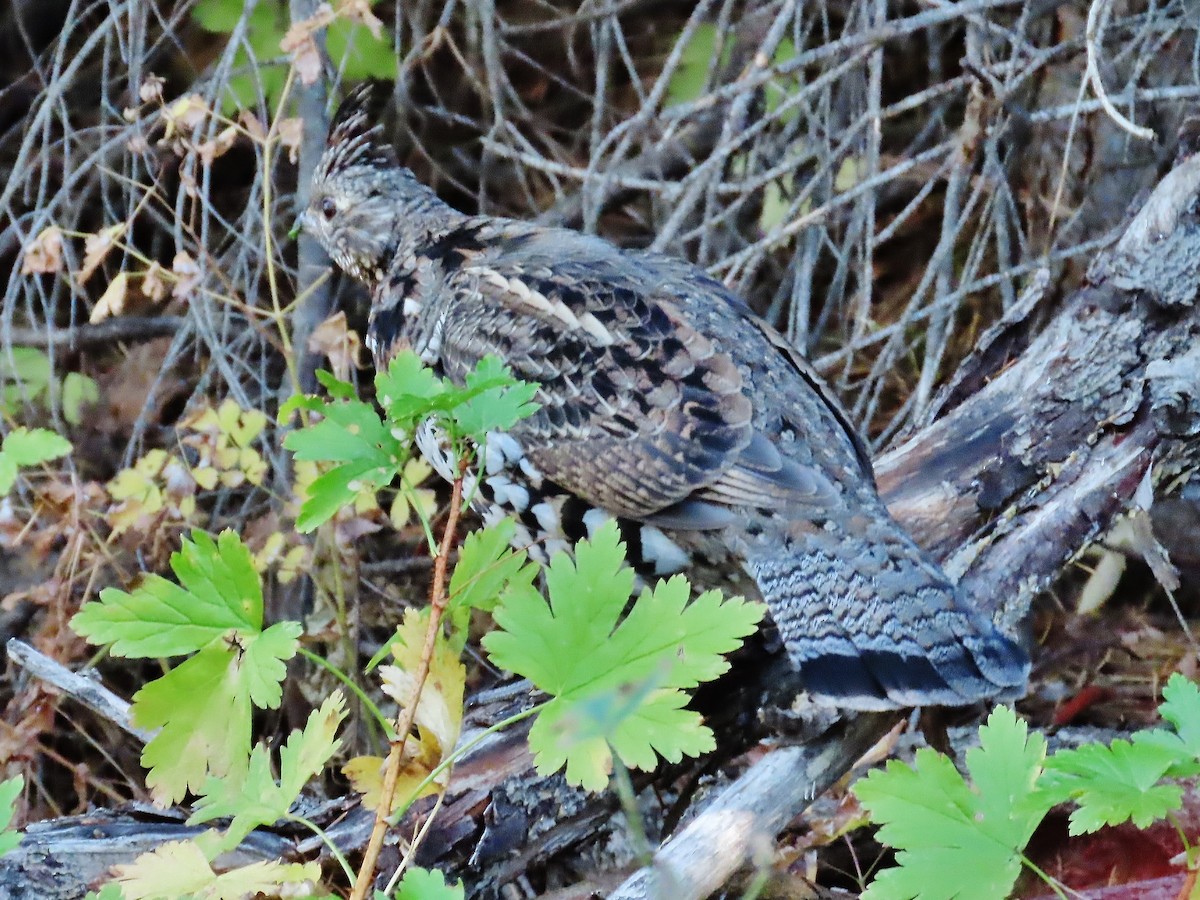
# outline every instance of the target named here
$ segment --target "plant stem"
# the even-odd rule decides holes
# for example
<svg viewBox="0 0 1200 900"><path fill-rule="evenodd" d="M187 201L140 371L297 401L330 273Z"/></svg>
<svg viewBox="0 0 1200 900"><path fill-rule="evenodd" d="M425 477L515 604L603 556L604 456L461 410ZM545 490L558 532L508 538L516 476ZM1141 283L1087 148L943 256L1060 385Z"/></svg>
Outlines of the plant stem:
<svg viewBox="0 0 1200 900"><path fill-rule="evenodd" d="M469 741L459 746L415 787L411 795L405 803L397 808L391 817L393 822L398 821L412 804L430 784L434 783L445 770L451 767L459 760L490 736L541 712L548 703L543 702L506 718L493 724L476 735Z"/></svg>
<svg viewBox="0 0 1200 900"><path fill-rule="evenodd" d="M613 775L612 783L615 788L626 817L631 842L639 864L643 866L652 864L653 856L645 830L642 815L637 803L637 799L628 770L617 754L613 751L612 756Z"/></svg>
<svg viewBox="0 0 1200 900"><path fill-rule="evenodd" d="M1020 856L1022 864L1044 881L1057 896L1062 900L1067 900L1067 896L1063 889L1063 885L1035 864L1023 853Z"/></svg>
<svg viewBox="0 0 1200 900"><path fill-rule="evenodd" d="M323 657L302 646L297 651L311 662L326 670L345 685L366 708L380 724L387 739L391 742L395 737L390 720L383 713L366 692L343 671Z"/></svg>
<svg viewBox="0 0 1200 900"><path fill-rule="evenodd" d="M374 825L350 900L364 900L372 882L384 838L388 827L389 815L396 791L405 744L413 725L421 693L428 677L442 616L447 605L446 588L446 572L462 505L463 477L470 460L464 453L459 466L458 476L453 483L452 494L446 525L434 567L430 598L430 618L410 704L402 710L396 734L387 759L382 787Z"/></svg>
<svg viewBox="0 0 1200 900"><path fill-rule="evenodd" d="M325 831L306 817L292 813L290 813L284 818L298 823L312 831L325 845L346 874L348 878L354 878L354 871L343 853Z"/></svg>

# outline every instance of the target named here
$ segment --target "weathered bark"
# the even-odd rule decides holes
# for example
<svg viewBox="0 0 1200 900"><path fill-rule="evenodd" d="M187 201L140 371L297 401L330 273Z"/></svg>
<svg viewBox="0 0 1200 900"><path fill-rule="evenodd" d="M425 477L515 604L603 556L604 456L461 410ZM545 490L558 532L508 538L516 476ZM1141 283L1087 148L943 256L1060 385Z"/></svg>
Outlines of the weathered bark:
<svg viewBox="0 0 1200 900"><path fill-rule="evenodd" d="M1003 625L1014 630L1031 600L1082 547L1149 495L1142 487L1191 469L1200 425L1200 355L1194 350L1200 319L1195 303L1200 279L1200 155L1185 160L1167 176L1112 249L1096 259L1084 284L1006 369L977 372L968 391L963 380L946 395L941 418L878 461L879 484L895 515L947 564ZM466 877L475 895L494 895L506 880L536 862L609 828L612 800L565 791L559 781L534 778L520 733L499 737L460 764L423 852L424 860ZM842 732L766 755L655 854L655 867L636 873L612 896L644 898L666 883L673 898L703 897L749 859L753 832L772 834L802 811L814 794L837 780L891 720L883 716L842 723ZM39 823L16 852L0 861L0 882L9 897L73 897L110 865L187 830L180 822L147 821L142 810ZM243 858L303 857L320 851L314 839L264 835L242 846ZM330 829L340 845L353 849L365 840L370 818L353 810ZM778 679L761 666L742 686L744 700ZM734 715L719 733L735 746L748 737L745 722ZM977 359L1003 359L992 344ZM85 853L75 838L83 829L90 835Z"/></svg>

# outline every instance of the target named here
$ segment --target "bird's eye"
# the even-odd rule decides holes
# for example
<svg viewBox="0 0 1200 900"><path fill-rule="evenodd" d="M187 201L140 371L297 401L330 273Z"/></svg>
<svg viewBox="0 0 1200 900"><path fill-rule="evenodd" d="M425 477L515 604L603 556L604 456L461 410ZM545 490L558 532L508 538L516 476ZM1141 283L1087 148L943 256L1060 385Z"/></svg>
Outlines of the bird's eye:
<svg viewBox="0 0 1200 900"><path fill-rule="evenodd" d="M320 212L326 220L332 220L337 212L337 206L335 201L330 197L326 197L321 201Z"/></svg>

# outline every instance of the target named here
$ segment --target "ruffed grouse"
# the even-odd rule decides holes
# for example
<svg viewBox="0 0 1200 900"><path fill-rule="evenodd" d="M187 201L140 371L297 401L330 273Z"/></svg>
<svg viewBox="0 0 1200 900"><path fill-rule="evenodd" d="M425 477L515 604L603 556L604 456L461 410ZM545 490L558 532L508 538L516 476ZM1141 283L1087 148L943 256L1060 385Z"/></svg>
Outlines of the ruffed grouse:
<svg viewBox="0 0 1200 900"><path fill-rule="evenodd" d="M597 237L507 219L465 216L443 202L399 163L371 114L371 86L354 91L337 112L301 223L345 272L369 285L373 300L368 340L378 366L385 366L400 348L411 347L440 374L459 383L483 356L496 353L520 379L538 383L540 410L505 434L490 435L477 499L486 520L514 515L521 544L543 558L616 517L632 564L646 578L684 571L703 586L720 585L765 599L791 658L813 698L845 708L880 709L928 704L956 705L1022 692L1029 671L1025 653L977 612L889 515L876 493L868 451L829 391L791 345L719 282L687 262L651 253L624 251ZM443 477L453 477L455 467L431 430L422 430L417 445Z"/></svg>

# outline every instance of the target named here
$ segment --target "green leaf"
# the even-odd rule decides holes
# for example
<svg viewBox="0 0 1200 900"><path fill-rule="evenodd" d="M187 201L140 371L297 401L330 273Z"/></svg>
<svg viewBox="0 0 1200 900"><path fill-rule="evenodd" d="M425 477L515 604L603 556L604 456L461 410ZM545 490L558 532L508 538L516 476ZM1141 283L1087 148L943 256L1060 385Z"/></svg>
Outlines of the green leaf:
<svg viewBox="0 0 1200 900"><path fill-rule="evenodd" d="M704 752L713 746L712 736L697 714L684 708L688 698L682 691L719 675L728 665L721 655L734 649L755 629L764 608L737 598L723 601L712 591L689 603L690 585L678 575L641 595L622 619L633 585L634 572L624 565L624 551L614 522L599 528L592 540L576 544L574 561L566 554L557 554L545 573L549 604L533 588L531 579L513 579L493 614L499 629L484 637L484 645L495 664L520 674L553 697L531 729L530 740L539 772L548 773L567 765L567 780L595 790L604 787L611 767L611 752L616 752L626 765L642 768L655 766L658 756L671 760Z"/></svg>
<svg viewBox="0 0 1200 900"><path fill-rule="evenodd" d="M28 467L62 457L71 451L72 446L70 442L53 431L40 428L30 429L19 427L9 432L4 438L0 452L0 494L6 494L13 486L19 468Z"/></svg>
<svg viewBox="0 0 1200 900"><path fill-rule="evenodd" d="M303 629L302 623L291 621L282 621L271 626L256 637L242 639L241 674L245 688L253 704L260 708L278 708L282 698L282 684L287 672L285 662L295 655Z"/></svg>
<svg viewBox="0 0 1200 900"><path fill-rule="evenodd" d="M4 385L0 397L0 407L10 412L23 402L38 402L44 397L52 379L52 366L48 355L39 349L27 347L13 347L10 354L7 350L0 353L0 384Z"/></svg>
<svg viewBox="0 0 1200 900"><path fill-rule="evenodd" d="M1194 759L1200 759L1200 687L1180 673L1173 673L1163 691L1164 702L1159 707L1160 715L1174 726L1176 732L1184 745L1182 750Z"/></svg>
<svg viewBox="0 0 1200 900"><path fill-rule="evenodd" d="M51 430L40 428L30 429L19 427L10 432L3 440L3 451L18 467L28 467L62 457L68 454L72 448L71 442Z"/></svg>
<svg viewBox="0 0 1200 900"><path fill-rule="evenodd" d="M364 488L378 490L391 482L399 469L398 465L379 466L371 459L341 465L321 475L308 486L308 495L302 505L296 523L296 530L302 533L310 533L334 516L343 507L352 503Z"/></svg>
<svg viewBox="0 0 1200 900"><path fill-rule="evenodd" d="M126 900L120 886L114 882L110 882L102 886L99 893L90 891L85 895L84 900Z"/></svg>
<svg viewBox="0 0 1200 900"><path fill-rule="evenodd" d="M242 683L238 652L232 647L216 645L200 651L161 678L152 681L135 694L131 713L136 726L160 732L144 747L141 763L150 770L146 781L157 801L164 804L179 802L189 790L198 794L210 776L241 779L244 775L250 747L251 712L248 691Z"/></svg>
<svg viewBox="0 0 1200 900"><path fill-rule="evenodd" d="M444 874L436 870L427 870L411 865L407 870L394 895L394 900L464 900L465 890L461 882L447 886ZM376 891L376 900L387 900L386 895Z"/></svg>
<svg viewBox="0 0 1200 900"><path fill-rule="evenodd" d="M293 452L298 460L349 462L371 461L377 465L384 465L393 461L400 446L371 406L358 400L327 403L321 410L325 418L320 422L288 433L283 446Z"/></svg>
<svg viewBox="0 0 1200 900"><path fill-rule="evenodd" d="M346 399L346 391L353 391L352 386L321 372L318 376L337 399L325 403L312 398L303 407L321 413L324 417L321 422L290 432L283 444L300 460L335 462L339 464L315 479L309 487L297 521L297 530L303 533L312 531L331 518L343 507L353 502L363 489L379 489L391 483L409 457L408 448L395 437L394 430L382 421L373 406L356 399Z"/></svg>
<svg viewBox="0 0 1200 900"><path fill-rule="evenodd" d="M461 618L475 608L489 613L499 600L501 592L526 566L527 554L523 551L513 551L510 546L515 532L515 523L510 519L504 519L495 525L472 532L463 543L449 586L448 615Z"/></svg>
<svg viewBox="0 0 1200 900"><path fill-rule="evenodd" d="M339 19L331 23L326 32L326 44L329 55L345 78L356 81L371 78L390 80L396 78L398 73L398 57L393 45L392 33L385 28L377 39L365 26L343 19Z"/></svg>
<svg viewBox="0 0 1200 900"><path fill-rule="evenodd" d="M239 0L199 0L192 8L192 16L200 27L210 32L219 33L232 31L240 20L244 4Z"/></svg>
<svg viewBox="0 0 1200 900"><path fill-rule="evenodd" d="M113 655L128 657L165 657L194 652L231 632L255 634L262 628L262 597L260 581L249 551L233 531L222 531L216 542L207 534L197 529L171 558L171 565L180 582L179 586L157 575L150 575L131 593L111 587L100 592L100 602L86 602L70 622L76 633L98 644L110 644Z"/></svg>
<svg viewBox="0 0 1200 900"><path fill-rule="evenodd" d="M343 694L338 690L326 700L319 709L311 712L303 731L293 731L280 751L279 782L273 777L270 751L260 744L251 751L245 780L209 777L205 793L195 804L188 824L199 824L221 817L231 817L224 845L228 847L236 846L256 827L272 824L286 815L305 785L321 771L340 746L335 734L346 713Z"/></svg>
<svg viewBox="0 0 1200 900"><path fill-rule="evenodd" d="M446 390L445 384L411 351L404 351L396 356L390 363L387 371L378 373L375 379L377 396L390 421L402 427L407 426L410 431L433 410L437 408L435 402Z"/></svg>
<svg viewBox="0 0 1200 900"><path fill-rule="evenodd" d="M532 414L539 407L532 401L538 385L515 380L498 357L490 355L481 360L474 371L467 375L465 397L451 412L460 433L481 445L487 432L495 430L506 431L516 422Z"/></svg>
<svg viewBox="0 0 1200 900"><path fill-rule="evenodd" d="M3 452L12 459L17 466L28 467L65 456L72 450L72 443L51 430L41 428L29 429L21 427L15 429L5 436L3 442Z"/></svg>
<svg viewBox="0 0 1200 900"><path fill-rule="evenodd" d="M357 399L357 390L352 383L341 380L326 370L317 370L315 374L319 383L324 387L331 398L352 400Z"/></svg>
<svg viewBox="0 0 1200 900"><path fill-rule="evenodd" d="M1182 755L1183 745L1177 740L1163 740L1164 733L1138 732L1133 734L1132 740L1116 739L1109 746L1093 743L1055 753L1046 763L1046 772L1039 783L1041 794L1049 804L1072 800L1079 806L1070 814L1069 831L1072 835L1094 832L1105 825L1114 825L1130 820L1141 829L1181 806L1182 790L1178 785L1158 783Z"/></svg>
<svg viewBox="0 0 1200 900"><path fill-rule="evenodd" d="M947 757L928 748L917 751L914 767L894 760L859 782L853 790L874 821L882 823L877 839L897 850L897 867L880 872L862 896L868 900L950 900L961 897L1006 898L1020 871L1022 850L1050 806L1032 794L1045 757L1045 739L1039 734L1029 735L1026 724L1005 707L998 707L980 730L981 745L967 753L967 768L974 785L970 787Z"/></svg>
<svg viewBox="0 0 1200 900"><path fill-rule="evenodd" d="M679 63L668 84L664 105L668 107L690 102L700 97L705 87L707 73L716 48L717 32L715 25L706 22L697 25L682 52ZM730 49L727 43L722 52L722 61L727 61Z"/></svg>
<svg viewBox="0 0 1200 900"><path fill-rule="evenodd" d="M188 791L199 793L209 777L244 779L250 750L251 703L264 708L277 707L282 694L279 685L286 671L283 663L296 653L301 625L289 622L274 625L260 636L244 636L210 645L159 679L148 683L135 695L131 712L135 724L148 730L161 729L143 751L142 764L151 770L147 781L158 803L176 803Z"/></svg>
<svg viewBox="0 0 1200 900"><path fill-rule="evenodd" d="M70 425L79 425L82 420L82 411L85 406L95 403L99 398L99 392L97 384L92 378L75 372L66 373L63 382L61 399L64 417Z"/></svg>
<svg viewBox="0 0 1200 900"><path fill-rule="evenodd" d="M24 776L18 775L0 783L0 855L6 854L20 844L22 837L20 832L9 830L16 811L16 804L24 789Z"/></svg>
<svg viewBox="0 0 1200 900"><path fill-rule="evenodd" d="M157 800L169 804L202 787L207 776L240 778L245 772L250 743L251 705L269 709L279 705L286 661L296 653L301 624L281 621L262 632L263 604L260 581L249 552L235 533L224 530L216 540L198 529L170 559L179 585L153 574L131 593L111 588L101 592L101 601L86 603L70 623L77 633L97 643L110 644L113 655L137 657L171 656L200 651L162 677L144 686L134 697L131 716L139 727L160 732L144 748L142 762L151 770L147 781Z"/></svg>

